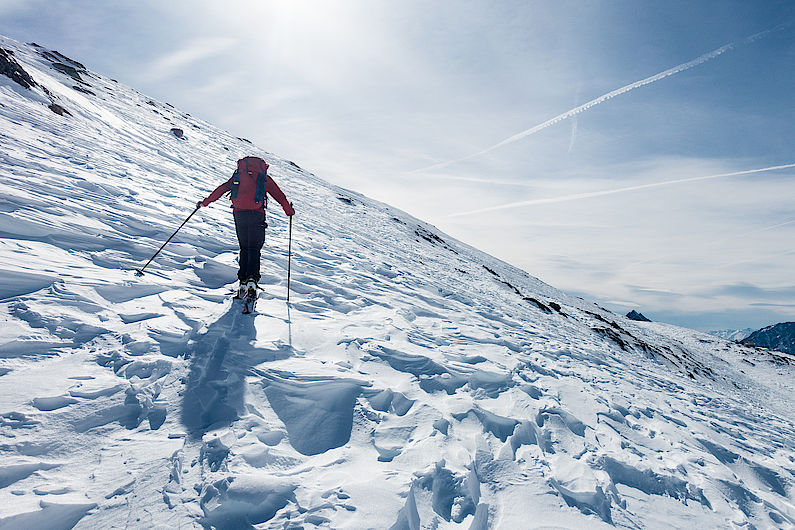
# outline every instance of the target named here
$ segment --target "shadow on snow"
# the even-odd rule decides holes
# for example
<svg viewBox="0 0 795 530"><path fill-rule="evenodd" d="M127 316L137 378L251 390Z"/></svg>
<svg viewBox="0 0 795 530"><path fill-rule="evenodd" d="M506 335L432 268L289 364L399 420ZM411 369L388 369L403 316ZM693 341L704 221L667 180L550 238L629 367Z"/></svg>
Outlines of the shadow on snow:
<svg viewBox="0 0 795 530"><path fill-rule="evenodd" d="M253 344L256 338L255 315L243 315L239 304L233 302L227 312L211 325L205 333L196 338L189 350L191 362L182 401L181 419L190 437L199 438L209 430L228 426L244 412L245 379L252 368L262 363L290 357L290 346L276 344L273 349L257 347Z"/></svg>

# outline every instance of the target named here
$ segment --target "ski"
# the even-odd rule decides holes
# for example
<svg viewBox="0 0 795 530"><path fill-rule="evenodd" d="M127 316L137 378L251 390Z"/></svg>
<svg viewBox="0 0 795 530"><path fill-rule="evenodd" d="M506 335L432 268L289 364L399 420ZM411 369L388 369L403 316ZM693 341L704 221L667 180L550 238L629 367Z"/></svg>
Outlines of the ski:
<svg viewBox="0 0 795 530"><path fill-rule="evenodd" d="M243 299L243 303L242 314L248 314L252 313L255 309L257 297L257 291L251 287Z"/></svg>

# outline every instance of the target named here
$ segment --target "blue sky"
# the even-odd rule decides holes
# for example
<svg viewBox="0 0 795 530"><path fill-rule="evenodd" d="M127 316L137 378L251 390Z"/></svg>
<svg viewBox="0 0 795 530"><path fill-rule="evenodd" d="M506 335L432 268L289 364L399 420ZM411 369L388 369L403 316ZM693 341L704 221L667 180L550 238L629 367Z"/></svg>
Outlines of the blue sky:
<svg viewBox="0 0 795 530"><path fill-rule="evenodd" d="M795 167L698 179L795 163L795 7L788 1L537 1L533 2L344 0L336 2L301 0L208 2L4 0L0 2L0 33L60 50L97 71L245 137L331 181L402 208L462 240L518 266L549 283L622 312L635 308L654 319L701 329L758 327L795 318ZM694 66L628 90L518 140L474 157L491 146L595 99L716 51L724 50Z"/></svg>

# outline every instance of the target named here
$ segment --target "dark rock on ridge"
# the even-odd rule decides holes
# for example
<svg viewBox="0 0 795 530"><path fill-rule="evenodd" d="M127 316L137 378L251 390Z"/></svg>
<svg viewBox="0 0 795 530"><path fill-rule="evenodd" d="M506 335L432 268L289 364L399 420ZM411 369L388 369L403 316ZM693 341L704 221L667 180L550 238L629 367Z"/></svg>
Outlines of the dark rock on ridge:
<svg viewBox="0 0 795 530"><path fill-rule="evenodd" d="M86 94L90 95L95 96L96 94L90 90L89 90L78 85L74 85L72 88L77 91Z"/></svg>
<svg viewBox="0 0 795 530"><path fill-rule="evenodd" d="M52 67L56 70L69 76L77 82L84 83L83 79L81 78L79 73L77 69L71 66L57 62L52 63Z"/></svg>
<svg viewBox="0 0 795 530"><path fill-rule="evenodd" d="M2 48L0 48L0 74L7 76L13 81L25 88L30 89L35 86L38 84L33 79L19 64L13 57L13 52Z"/></svg>
<svg viewBox="0 0 795 530"><path fill-rule="evenodd" d="M67 115L71 116L71 113L60 105L56 103L52 103L47 107L55 113L61 116Z"/></svg>
<svg viewBox="0 0 795 530"><path fill-rule="evenodd" d="M641 313L640 313L635 310L633 310L626 314L626 317L632 320L646 322L651 322L651 320L646 317Z"/></svg>

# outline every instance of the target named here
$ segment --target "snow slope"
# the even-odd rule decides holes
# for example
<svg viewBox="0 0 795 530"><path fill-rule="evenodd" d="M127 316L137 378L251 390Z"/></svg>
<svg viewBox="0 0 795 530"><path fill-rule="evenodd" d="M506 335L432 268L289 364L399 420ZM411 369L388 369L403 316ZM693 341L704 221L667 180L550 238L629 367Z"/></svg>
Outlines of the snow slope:
<svg viewBox="0 0 795 530"><path fill-rule="evenodd" d="M393 208L323 181L296 165L45 50L0 37L0 46L8 50L40 86L29 91L0 76L0 315L0 528L521 528L792 528L795 524L795 432L793 360L665 324L635 322L564 293ZM244 315L228 296L235 278L236 244L230 214L223 200L197 213L140 279L130 271L144 263L205 195L227 177L238 157L251 154L268 158L273 176L295 203L291 305L286 305L287 227L283 213L271 210L263 262L263 292L256 315ZM53 101L71 113L60 117L48 108ZM181 139L168 132L173 126L185 130ZM53 60L74 68L55 70Z"/></svg>

